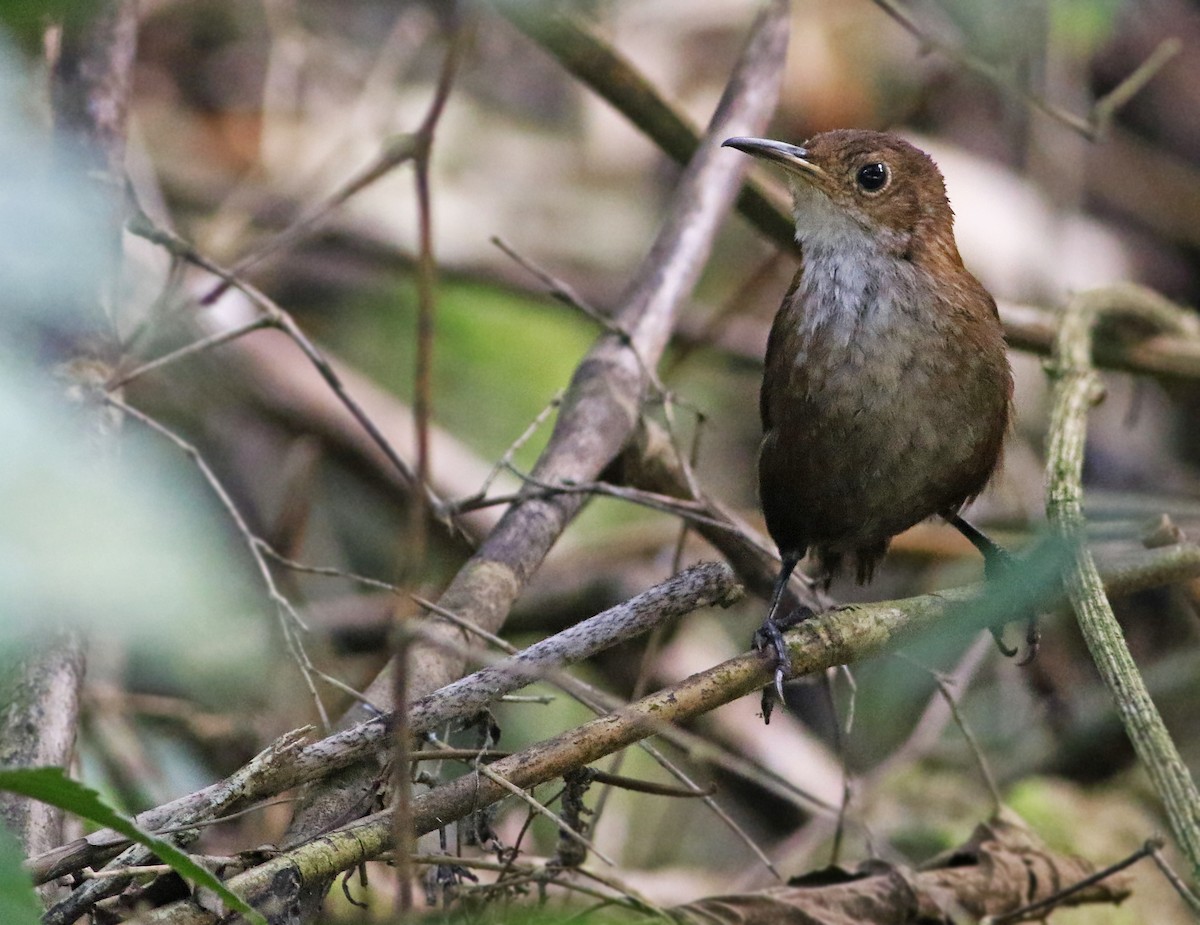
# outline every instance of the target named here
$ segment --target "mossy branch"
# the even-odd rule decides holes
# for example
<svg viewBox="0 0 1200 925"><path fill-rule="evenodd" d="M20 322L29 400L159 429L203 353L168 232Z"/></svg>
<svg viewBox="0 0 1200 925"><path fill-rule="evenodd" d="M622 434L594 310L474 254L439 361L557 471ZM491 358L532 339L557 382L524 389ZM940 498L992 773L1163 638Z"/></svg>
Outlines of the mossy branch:
<svg viewBox="0 0 1200 925"><path fill-rule="evenodd" d="M686 721L762 688L774 674L773 655L752 652L740 655L622 708L489 764L489 770L515 786L526 789L555 778L659 732L670 724ZM871 657L907 644L926 631L968 632L998 621L1029 604L1014 597L1038 593L1037 582L1023 578L1018 587L996 589L979 584L909 599L862 605L830 612L801 624L786 634L794 675L808 674ZM288 893L346 870L391 849L391 815L385 811L316 838L231 879L228 885L258 907L287 901ZM508 796L509 791L485 775L469 773L413 798L413 819L417 833L426 833ZM1185 544L1135 553L1104 569L1107 592L1119 594L1200 575L1200 545ZM187 900L155 910L139 920L140 925L215 925L219 917ZM1030 570L1037 572L1040 566L1031 558Z"/></svg>
<svg viewBox="0 0 1200 925"><path fill-rule="evenodd" d="M1123 316L1142 321L1154 329L1180 333L1195 333L1196 319L1158 294L1138 286L1124 285L1076 295L1065 308L1049 372L1056 381L1047 450L1047 514L1054 529L1072 548L1064 576L1065 589L1093 659L1113 697L1123 725L1164 804L1174 836L1191 865L1193 878L1200 881L1200 793L1170 736L1125 643L1091 553L1083 540L1084 524L1082 473L1088 411L1104 394L1091 357L1095 327L1108 316Z"/></svg>

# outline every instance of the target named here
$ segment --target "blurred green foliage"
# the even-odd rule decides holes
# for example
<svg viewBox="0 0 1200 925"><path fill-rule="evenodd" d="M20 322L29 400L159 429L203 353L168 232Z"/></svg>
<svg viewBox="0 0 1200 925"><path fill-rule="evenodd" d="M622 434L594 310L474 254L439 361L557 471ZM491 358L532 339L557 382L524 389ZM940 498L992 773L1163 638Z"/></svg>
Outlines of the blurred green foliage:
<svg viewBox="0 0 1200 925"><path fill-rule="evenodd" d="M940 0L938 5L962 33L969 48L989 60L1012 63L1033 54L1035 60L1042 56L1048 34L1052 34L1064 50L1081 57L1091 55L1112 32L1122 0L1014 0L1000 4L991 0Z"/></svg>
<svg viewBox="0 0 1200 925"><path fill-rule="evenodd" d="M16 839L4 828L0 826L0 921L7 925L37 925L40 921L42 908L33 890L31 881L22 868L23 853Z"/></svg>
<svg viewBox="0 0 1200 925"><path fill-rule="evenodd" d="M434 362L433 405L434 419L462 438L485 459L496 459L559 391L567 386L578 362L599 333L595 326L566 308L478 282L446 280L439 284ZM351 306L328 333L339 351L353 357L362 370L406 400L412 398L415 355L416 291L406 279L395 290ZM518 453L518 465L530 465L549 437L548 424Z"/></svg>
<svg viewBox="0 0 1200 925"><path fill-rule="evenodd" d="M33 51L40 47L44 31L49 25L63 23L76 28L86 23L96 12L98 5L94 0L0 0L0 23L26 51Z"/></svg>

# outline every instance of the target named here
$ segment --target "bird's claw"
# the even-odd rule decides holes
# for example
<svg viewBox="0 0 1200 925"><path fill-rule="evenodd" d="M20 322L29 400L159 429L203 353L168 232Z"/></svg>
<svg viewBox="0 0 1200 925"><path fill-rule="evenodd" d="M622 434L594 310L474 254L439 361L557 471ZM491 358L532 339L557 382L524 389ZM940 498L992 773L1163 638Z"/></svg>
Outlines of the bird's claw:
<svg viewBox="0 0 1200 925"><path fill-rule="evenodd" d="M1026 652L1017 662L1018 667L1025 667L1034 661L1040 648L1041 633L1036 613L1026 622Z"/></svg>
<svg viewBox="0 0 1200 925"><path fill-rule="evenodd" d="M997 648L1005 658L1012 658L1018 654L1018 648L1010 646L1006 644L1003 638L1003 631L1001 627L988 627Z"/></svg>
<svg viewBox="0 0 1200 925"><path fill-rule="evenodd" d="M814 611L807 607L801 607L784 619L769 617L756 632L753 638L753 645L760 652L769 647L774 650L775 657L774 688L780 702L784 702L783 685L788 676L790 668L790 658L783 635L784 631L813 615Z"/></svg>
<svg viewBox="0 0 1200 925"><path fill-rule="evenodd" d="M1039 651L1041 635L1037 615L1035 614L1026 621L1025 652L1016 662L1017 667L1024 667L1030 664L1036 657ZM1008 646L1004 641L1002 635L1002 627L988 627L990 632L1000 653L1007 658L1013 658L1018 655L1019 648Z"/></svg>

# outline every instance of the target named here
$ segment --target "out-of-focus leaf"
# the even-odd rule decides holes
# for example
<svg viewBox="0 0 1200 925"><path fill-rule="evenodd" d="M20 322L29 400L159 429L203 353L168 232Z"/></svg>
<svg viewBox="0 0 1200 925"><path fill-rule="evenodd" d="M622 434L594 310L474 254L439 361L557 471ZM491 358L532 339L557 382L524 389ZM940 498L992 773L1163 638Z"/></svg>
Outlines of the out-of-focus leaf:
<svg viewBox="0 0 1200 925"><path fill-rule="evenodd" d="M225 886L220 880L170 843L138 828L134 822L116 811L101 799L97 792L67 777L60 768L33 768L29 769L0 769L0 789L7 790L53 805L120 833L152 850L160 859L185 879L215 892L229 907L238 911L257 925L267 925L266 919Z"/></svg>
<svg viewBox="0 0 1200 925"><path fill-rule="evenodd" d="M95 0L3 0L0 4L0 23L26 48L32 50L37 48L47 26L60 23L67 24L76 29L84 24L95 14L97 7Z"/></svg>
<svg viewBox="0 0 1200 925"><path fill-rule="evenodd" d="M8 925L38 925L42 910L33 890L32 883L21 867L22 857L21 850L14 837L4 829L0 827L0 921Z"/></svg>

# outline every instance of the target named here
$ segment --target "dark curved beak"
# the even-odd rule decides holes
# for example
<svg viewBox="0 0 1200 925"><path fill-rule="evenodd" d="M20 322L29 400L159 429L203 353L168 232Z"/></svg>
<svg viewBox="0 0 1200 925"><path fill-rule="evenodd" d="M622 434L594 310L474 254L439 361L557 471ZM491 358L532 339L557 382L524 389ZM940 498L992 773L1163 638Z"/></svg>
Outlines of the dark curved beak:
<svg viewBox="0 0 1200 925"><path fill-rule="evenodd" d="M808 159L808 152L805 148L770 139L737 136L726 139L722 144L759 158L779 164L789 172L808 179L822 178L826 176L823 170Z"/></svg>

